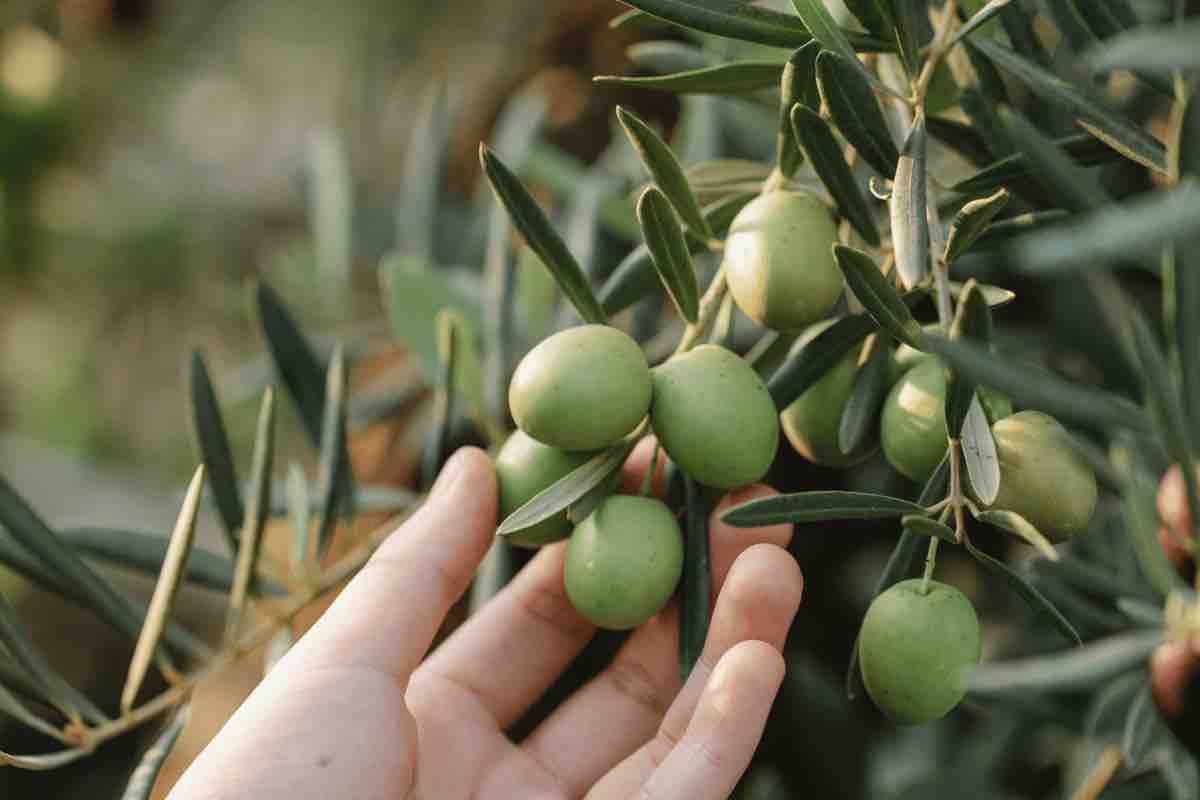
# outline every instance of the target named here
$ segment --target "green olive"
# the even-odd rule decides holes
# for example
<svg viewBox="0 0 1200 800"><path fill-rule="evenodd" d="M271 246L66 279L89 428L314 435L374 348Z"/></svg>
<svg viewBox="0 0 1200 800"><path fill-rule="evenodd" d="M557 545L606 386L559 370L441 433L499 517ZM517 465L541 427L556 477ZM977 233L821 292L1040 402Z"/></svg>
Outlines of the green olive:
<svg viewBox="0 0 1200 800"><path fill-rule="evenodd" d="M926 481L944 457L948 441L945 414L946 379L943 366L938 360L931 358L922 360L902 376L892 389L884 405L881 421L881 442L885 457L898 472L919 483Z"/></svg>
<svg viewBox="0 0 1200 800"><path fill-rule="evenodd" d="M500 513L502 520L536 495L587 461L594 453L586 451L564 451L543 444L519 430L509 436L495 458L495 467L499 488ZM538 547L567 537L571 531L571 525L564 511L531 527L509 535L506 540L513 545L525 547Z"/></svg>
<svg viewBox="0 0 1200 800"><path fill-rule="evenodd" d="M837 230L830 212L816 196L803 192L775 191L761 196L747 204L732 221L725 244L724 261L729 289L738 307L749 317L765 327L780 330L798 330L828 315L842 295L843 279L832 253L832 245L837 242Z"/></svg>
<svg viewBox="0 0 1200 800"><path fill-rule="evenodd" d="M965 695L970 673L979 660L981 646L979 622L972 604L958 589L931 579L925 594L921 591L922 579L912 579L896 584L878 596L867 611L859 636L859 661L864 684L874 703L892 720L908 725L940 719L956 706Z"/></svg>
<svg viewBox="0 0 1200 800"><path fill-rule="evenodd" d="M889 370L890 381L894 384L909 370L925 360L936 359L936 357L902 343L894 352ZM980 386L979 391L979 398L990 424L1013 414L1013 407L1010 399L991 388ZM936 323L922 326L926 332L937 333L942 329Z"/></svg>
<svg viewBox="0 0 1200 800"><path fill-rule="evenodd" d="M646 415L650 404L652 388L649 368L645 356L635 341L618 329L603 325L584 325L556 333L533 348L520 362L510 384L509 401L514 420L520 429L542 443L564 450L598 450L614 443L632 431Z"/></svg>
<svg viewBox="0 0 1200 800"><path fill-rule="evenodd" d="M670 509L658 499L636 496L617 495L605 499L575 530L568 543L564 571L565 589L574 607L585 617L599 627L617 630L633 628L647 621L665 605L674 592L682 573L683 541L680 528Z"/></svg>
<svg viewBox="0 0 1200 800"><path fill-rule="evenodd" d="M858 373L857 364L860 348L855 347L782 412L780 417L784 433L796 451L813 463L833 467L847 466L859 462L873 451L873 446L869 445L849 454L842 453L839 443L841 419ZM796 343L800 346L804 346L835 321L829 320L817 324L805 332Z"/></svg>
<svg viewBox="0 0 1200 800"><path fill-rule="evenodd" d="M671 359L653 370L654 400L651 412L652 427L666 453L684 472L702 484L717 488L731 488L753 483L765 475L775 457L779 425L776 409L763 381L749 364L732 352L716 345L703 345Z"/></svg>
<svg viewBox="0 0 1200 800"><path fill-rule="evenodd" d="M1097 502L1097 486L1094 473L1070 448L1067 431L1052 417L1037 411L1022 411L997 422L992 426L1000 468L1000 492L991 507L1013 511L1024 517L1054 543L1064 541L1088 523Z"/></svg>

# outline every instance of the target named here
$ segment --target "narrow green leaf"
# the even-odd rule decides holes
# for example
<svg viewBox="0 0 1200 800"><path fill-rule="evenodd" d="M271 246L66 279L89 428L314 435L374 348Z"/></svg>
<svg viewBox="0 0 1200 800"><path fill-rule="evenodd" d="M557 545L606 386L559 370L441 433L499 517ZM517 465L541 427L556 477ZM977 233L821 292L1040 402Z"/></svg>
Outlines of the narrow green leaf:
<svg viewBox="0 0 1200 800"><path fill-rule="evenodd" d="M816 81L816 60L821 51L820 44L814 40L793 52L784 67L780 84L780 120L776 146L776 163L784 177L792 177L802 162L803 156L796 141L791 121L791 110L795 104L799 103L815 111L819 109L821 101Z"/></svg>
<svg viewBox="0 0 1200 800"><path fill-rule="evenodd" d="M845 159L841 148L828 125L815 111L798 103L792 107L791 116L794 137L840 210L863 239L873 246L879 246L880 238L871 210L863 193Z"/></svg>
<svg viewBox="0 0 1200 800"><path fill-rule="evenodd" d="M656 186L650 186L642 193L637 206L637 215L655 270L680 314L688 323L696 323L698 316L699 296L694 266L676 214L666 197Z"/></svg>
<svg viewBox="0 0 1200 800"><path fill-rule="evenodd" d="M619 470L637 441L637 437L631 436L589 460L555 483L535 496L504 519L497 531L497 536L504 536L532 526L566 509L608 478L614 471Z"/></svg>
<svg viewBox="0 0 1200 800"><path fill-rule="evenodd" d="M346 484L343 474L350 471L350 463L342 459L349 449L346 439L346 373L345 350L339 343L335 348L326 375L326 386L322 427L322 438L318 466L318 495L322 498L316 541L318 558L323 557L327 551L338 511L348 499L340 491ZM269 474L266 479L269 484Z"/></svg>
<svg viewBox="0 0 1200 800"><path fill-rule="evenodd" d="M889 374L892 348L888 337L880 335L865 362L857 371L839 423L838 441L841 452L847 454L854 453L864 447L876 431L880 412L889 389Z"/></svg>
<svg viewBox="0 0 1200 800"><path fill-rule="evenodd" d="M778 409L783 410L815 383L868 335L879 327L868 314L856 314L843 317L803 345L794 345L783 362L768 379L768 389Z"/></svg>
<svg viewBox="0 0 1200 800"><path fill-rule="evenodd" d="M833 52L825 51L816 58L816 77L821 99L828 108L832 120L849 143L853 145L862 159L883 178L891 178L896 174L899 158L899 153L872 87L861 75L861 64L856 57L852 62L860 66L856 69L846 58Z"/></svg>
<svg viewBox="0 0 1200 800"><path fill-rule="evenodd" d="M668 40L656 40L633 43L626 50L626 55L635 66L653 73L657 76L681 72L686 72L718 66L721 62L717 55L694 44Z"/></svg>
<svg viewBox="0 0 1200 800"><path fill-rule="evenodd" d="M778 85L784 66L778 62L762 60L745 60L654 76L623 76L605 75L593 77L593 82L602 86L656 90L680 94L738 94L772 88Z"/></svg>
<svg viewBox="0 0 1200 800"><path fill-rule="evenodd" d="M1188 99L1180 125L1178 148L1179 154L1178 170L1181 176L1191 176L1200 177L1200 96L1194 91Z"/></svg>
<svg viewBox="0 0 1200 800"><path fill-rule="evenodd" d="M251 474L252 487L246 507L226 621L225 640L231 644L235 642L252 578L256 571L262 535L268 515L272 487L271 474L275 445L275 405L273 387L267 387L261 402L256 431Z"/></svg>
<svg viewBox="0 0 1200 800"><path fill-rule="evenodd" d="M711 503L706 490L690 478L685 476L685 531L683 572L681 578L679 649L681 681L686 682L704 647L709 627L712 584L708 528Z"/></svg>
<svg viewBox="0 0 1200 800"><path fill-rule="evenodd" d="M353 182L344 143L341 137L333 131L326 130L315 133L309 142L307 164L309 188L309 223L314 241L318 274L323 282L341 291L348 288L353 259Z"/></svg>
<svg viewBox="0 0 1200 800"><path fill-rule="evenodd" d="M162 568L157 580L141 632L135 645L120 701L122 713L127 713L132 709L162 635L183 578L186 563L194 541L195 525L206 472L201 464L195 472L169 541Z"/></svg>
<svg viewBox="0 0 1200 800"><path fill-rule="evenodd" d="M1163 631L1125 633L1099 640L1063 653L1030 657L1018 660L977 666L970 680L970 692L985 696L1036 691L1086 691L1099 686L1116 676L1144 663L1163 640Z"/></svg>
<svg viewBox="0 0 1200 800"><path fill-rule="evenodd" d="M982 37L974 42L993 62L1020 81L1046 102L1065 109L1093 125L1111 139L1138 156L1141 162L1154 164L1158 170L1164 171L1165 155L1162 144L1119 114L1086 96L1073 86L1052 73L1029 61L1009 48Z"/></svg>
<svg viewBox="0 0 1200 800"><path fill-rule="evenodd" d="M972 175L952 185L949 190L967 195L978 195L1034 177L1036 169L1024 153L1017 153L988 164ZM1060 149L1079 166L1091 166L1119 161L1120 156L1109 147L1089 134L1077 134L1053 140L1055 146Z"/></svg>
<svg viewBox="0 0 1200 800"><path fill-rule="evenodd" d="M980 513L977 518L981 522L992 526L1008 533L1037 549L1043 556L1052 561L1059 561L1059 555L1052 543L1025 518L1013 511L997 510L988 510Z"/></svg>
<svg viewBox="0 0 1200 800"><path fill-rule="evenodd" d="M875 36L882 39L890 39L894 37L894 27L891 16L889 3L879 0L844 0L845 6L863 26Z"/></svg>
<svg viewBox="0 0 1200 800"><path fill-rule="evenodd" d="M1018 573L1002 562L975 547L968 538L964 538L964 544L971 555L988 571L1006 581L1009 586L1028 603L1033 610L1049 619L1060 633L1078 645L1082 645L1082 641L1077 631L1055 606L1030 583ZM973 677L971 687L973 691L981 691L980 685Z"/></svg>
<svg viewBox="0 0 1200 800"><path fill-rule="evenodd" d="M883 91L892 92L869 73L858 58L845 33L837 24L825 6L823 0L792 0L793 7L815 40L821 44L824 50L840 55L846 60L846 64L856 71L861 79Z"/></svg>
<svg viewBox="0 0 1200 800"><path fill-rule="evenodd" d="M1124 480L1122 513L1130 544L1143 577L1160 597L1164 598L1174 592L1187 586L1168 559L1159 542L1157 534L1161 523L1156 509L1157 476L1150 478L1137 464L1128 442L1130 437L1120 437L1111 446L1110 459Z"/></svg>
<svg viewBox="0 0 1200 800"><path fill-rule="evenodd" d="M618 490L621 480L621 472L618 470L613 472L567 508L566 516L573 526L583 522L606 499Z"/></svg>
<svg viewBox="0 0 1200 800"><path fill-rule="evenodd" d="M989 306L972 278L963 286L958 299L958 311L951 330L951 339L970 339L986 346L990 345L992 330L992 321ZM963 426L976 393L976 383L965 375L961 375L949 369L947 379L948 386L945 401L945 410L948 432L952 439L962 436ZM995 498L993 492L990 498L985 498L986 503Z"/></svg>
<svg viewBox="0 0 1200 800"><path fill-rule="evenodd" d="M1194 19L1183 23L1158 26L1142 26L1104 41L1087 54L1087 62L1094 71L1108 71L1116 69L1143 70L1153 72L1170 73L1177 70L1186 71L1200 69L1200 22Z"/></svg>
<svg viewBox="0 0 1200 800"><path fill-rule="evenodd" d="M519 230L529 246L551 273L562 290L575 307L584 321L599 324L607 323L606 315L594 295L581 268L540 208L518 179L485 144L480 144L481 164L494 192L507 211L515 227Z"/></svg>
<svg viewBox="0 0 1200 800"><path fill-rule="evenodd" d="M93 750L82 748L70 748L52 753L37 755L18 755L0 751L0 766L10 766L29 771L46 771L58 769L74 762L84 757L92 754Z"/></svg>
<svg viewBox="0 0 1200 800"><path fill-rule="evenodd" d="M925 350L925 334L900 295L893 287L890 281L882 274L872 258L864 253L848 246L835 243L833 253L850 289L875 321L899 341L920 350Z"/></svg>
<svg viewBox="0 0 1200 800"><path fill-rule="evenodd" d="M1159 725L1158 715L1149 685L1143 685L1137 693L1126 718L1122 737L1121 748L1125 763L1129 768L1136 769L1146 757L1155 732Z"/></svg>
<svg viewBox="0 0 1200 800"><path fill-rule="evenodd" d="M975 250L992 249L1005 246L1013 239L1055 224L1062 222L1068 218L1069 214L1060 208L1041 212L1029 212L1004 219L988 225L974 242Z"/></svg>
<svg viewBox="0 0 1200 800"><path fill-rule="evenodd" d="M11 692L0 681L0 716L6 716L20 723L26 727L52 738L61 736L61 731L32 712L15 694Z"/></svg>
<svg viewBox="0 0 1200 800"><path fill-rule="evenodd" d="M936 538L951 544L958 544L953 528L922 514L906 515L900 519L903 530L912 532L922 537L931 538Z"/></svg>
<svg viewBox="0 0 1200 800"><path fill-rule="evenodd" d="M39 696L43 697L68 719L78 720L82 709L75 703L67 682L57 673L20 624L15 610L4 595L0 592L0 642L29 680L37 687Z"/></svg>
<svg viewBox="0 0 1200 800"><path fill-rule="evenodd" d="M202 462L206 467L208 481L231 553L237 550L237 533L243 512L236 472L228 437L214 389L202 355L199 351L193 351L190 363L190 396L192 408L192 429Z"/></svg>
<svg viewBox="0 0 1200 800"><path fill-rule="evenodd" d="M978 166L988 163L999 155L993 151L991 142L996 137L982 135L977 125L938 116L926 117L925 122L928 134L938 141L957 152L971 163ZM962 101L965 102L971 90L967 89L962 92Z"/></svg>
<svg viewBox="0 0 1200 800"><path fill-rule="evenodd" d="M1146 426L1141 410L1127 399L1101 390L1082 387L1064 380L1042 369L1017 365L995 356L985 347L966 341L953 341L937 336L927 336L926 340L929 349L976 382L991 387L1008 396L1019 406L1040 410L1064 420L1073 420L1082 425L1098 429L1111 427L1144 430Z"/></svg>
<svg viewBox="0 0 1200 800"><path fill-rule="evenodd" d="M629 110L617 106L617 117L648 172L679 215L691 230L706 240L713 239L713 234L694 196L682 169L669 147L655 131Z"/></svg>
<svg viewBox="0 0 1200 800"><path fill-rule="evenodd" d="M1175 247L1174 287L1176 307L1174 337L1181 379L1181 401L1193 442L1200 446L1200 261L1187 247Z"/></svg>
<svg viewBox="0 0 1200 800"><path fill-rule="evenodd" d="M286 492L288 516L293 530L293 542L290 561L291 572L294 578L299 579L307 576L312 557L310 544L311 534L311 502L308 483L302 468L298 463L289 463Z"/></svg>
<svg viewBox="0 0 1200 800"><path fill-rule="evenodd" d="M1099 41L1071 0L1040 0L1044 12L1058 32L1065 47L1072 53L1082 53ZM1090 5L1097 4L1093 1Z"/></svg>
<svg viewBox="0 0 1200 800"><path fill-rule="evenodd" d="M909 133L897 166L890 203L891 227L897 272L904 287L909 288L917 284L928 271L929 253L929 230L926 215L926 132L924 115L918 115Z"/></svg>
<svg viewBox="0 0 1200 800"><path fill-rule="evenodd" d="M424 91L417 107L412 129L403 157L400 190L397 195L394 218L396 230L396 248L401 251L427 262L435 261L434 237L436 233L438 202L443 190L442 175L451 129L451 123L447 88L444 81L434 79Z"/></svg>
<svg viewBox="0 0 1200 800"><path fill-rule="evenodd" d="M976 287L989 307L994 308L1006 306L1015 300L1017 294L1007 289L987 284L975 283ZM966 285L955 281L947 281L948 289L953 293L961 293Z"/></svg>
<svg viewBox="0 0 1200 800"><path fill-rule="evenodd" d="M920 71L922 63L919 57L919 51L926 43L928 38L926 34L930 27L928 17L928 4L926 0L890 0L891 8L899 54L909 75L915 78Z"/></svg>
<svg viewBox="0 0 1200 800"><path fill-rule="evenodd" d="M973 15L970 19L959 28L947 43L946 48L948 50L997 16L1013 0L990 0Z"/></svg>
<svg viewBox="0 0 1200 800"><path fill-rule="evenodd" d="M149 800L160 772L167 758L174 747L190 718L190 705L184 705L179 708L148 750L143 754L129 780L120 800Z"/></svg>
<svg viewBox="0 0 1200 800"><path fill-rule="evenodd" d="M952 221L945 248L944 259L948 264L952 264L968 251L984 230L1007 205L1010 198L1008 191L1002 188L990 196L970 201L961 208Z"/></svg>
<svg viewBox="0 0 1200 800"><path fill-rule="evenodd" d="M976 495L985 504L993 502L998 494L1000 486L999 462L994 439L987 417L979 401L978 393L973 393L961 432L961 446L969 480Z"/></svg>
<svg viewBox="0 0 1200 800"><path fill-rule="evenodd" d="M909 501L884 495L859 492L835 491L811 491L792 494L778 495L744 503L731 509L724 514L723 521L736 527L753 527L783 523L804 523L834 520L895 518L910 514L925 514L924 508Z"/></svg>
<svg viewBox="0 0 1200 800"><path fill-rule="evenodd" d="M1134 597L1118 597L1115 602L1118 610L1136 624L1146 627L1159 629L1165 625L1165 615L1160 607Z"/></svg>
<svg viewBox="0 0 1200 800"><path fill-rule="evenodd" d="M507 388L518 350L516 329L517 309L517 267L509 247L510 229L506 215L498 209L493 209L489 216L489 226L484 271L488 301L485 305L485 381L484 411L498 429L506 427L508 422Z"/></svg>

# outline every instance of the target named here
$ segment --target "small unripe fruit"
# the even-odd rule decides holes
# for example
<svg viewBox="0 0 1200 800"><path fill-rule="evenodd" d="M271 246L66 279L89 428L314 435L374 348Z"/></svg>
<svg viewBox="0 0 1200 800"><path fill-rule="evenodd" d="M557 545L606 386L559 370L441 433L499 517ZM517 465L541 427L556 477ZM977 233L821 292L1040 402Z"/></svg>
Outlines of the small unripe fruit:
<svg viewBox="0 0 1200 800"><path fill-rule="evenodd" d="M724 261L729 289L739 308L749 317L763 326L778 330L798 330L829 315L842 294L843 277L832 256L832 247L837 241L837 230L830 212L816 196L803 192L775 191L760 196L745 206L733 220L725 244Z"/></svg>
<svg viewBox="0 0 1200 800"><path fill-rule="evenodd" d="M943 366L938 360L930 358L921 361L905 373L893 387L884 405L881 421L881 443L886 458L896 470L917 483L926 481L944 457L947 447L947 432L945 414L946 381Z"/></svg>
<svg viewBox="0 0 1200 800"><path fill-rule="evenodd" d="M502 519L591 458L594 453L587 451L564 451L543 444L519 430L509 436L495 458L495 467L499 489L499 504ZM565 538L570 534L572 527L564 511L531 527L506 536L510 544L525 547L537 547Z"/></svg>
<svg viewBox="0 0 1200 800"><path fill-rule="evenodd" d="M955 707L966 694L970 674L980 657L981 643L978 619L971 603L958 589L931 579L923 595L921 579L911 579L897 584L879 595L872 603L864 619L859 638L859 661L864 684L873 701L888 717L899 723L914 724L939 719Z"/></svg>
<svg viewBox="0 0 1200 800"><path fill-rule="evenodd" d="M520 429L542 443L564 450L597 450L612 444L631 432L646 415L651 399L650 371L645 356L635 341L622 331L605 325L584 325L556 333L533 348L522 360L515 371L509 390L509 403L515 421Z"/></svg>
<svg viewBox="0 0 1200 800"><path fill-rule="evenodd" d="M842 416L858 373L858 360L860 349L856 346L780 414L783 432L797 452L813 463L833 467L847 466L856 463L869 455L873 448L869 445L849 454L842 452L839 443L839 434ZM796 343L803 346L832 324L832 319L811 327Z"/></svg>
<svg viewBox="0 0 1200 800"><path fill-rule="evenodd" d="M778 441L779 422L776 409L763 381L749 364L732 352L716 345L703 345L671 359L653 370L654 401L651 411L652 428L666 453L684 472L702 484L716 488L731 488L753 483L764 476L773 461Z"/></svg>
<svg viewBox="0 0 1200 800"><path fill-rule="evenodd" d="M1064 541L1088 523L1097 502L1097 486L1094 473L1070 448L1067 431L1052 417L1038 411L1023 411L994 423L993 429L1000 469L1000 489L992 507L1017 512L1053 542Z"/></svg>
<svg viewBox="0 0 1200 800"><path fill-rule="evenodd" d="M636 496L617 495L607 498L576 528L568 543L564 572L565 588L572 605L585 617L599 627L616 630L633 628L647 621L664 606L673 594L682 572L683 542L680 528L670 509L658 499Z"/></svg>

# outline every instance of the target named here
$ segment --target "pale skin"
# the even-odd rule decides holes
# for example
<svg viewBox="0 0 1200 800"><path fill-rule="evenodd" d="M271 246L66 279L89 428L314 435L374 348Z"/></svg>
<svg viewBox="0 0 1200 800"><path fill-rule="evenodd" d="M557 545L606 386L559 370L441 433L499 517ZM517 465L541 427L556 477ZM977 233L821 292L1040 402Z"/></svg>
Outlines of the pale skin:
<svg viewBox="0 0 1200 800"><path fill-rule="evenodd" d="M633 633L608 668L565 701L523 741L515 743L503 732L530 707L587 643L596 630L569 605L562 583L563 543L543 548L508 587L430 654L431 644L451 606L464 594L493 537L496 524L496 481L486 454L466 448L450 459L428 502L388 539L332 606L257 688L177 784L169 800L222 800L246 798L381 800L393 798L539 798L724 800L750 762L785 671L781 648L800 602L803 576L786 549L791 526L734 529L717 518L729 505L773 493L765 485L742 489L725 498L712 519L710 530L715 605L704 652L686 684L679 685L677 609L672 605ZM650 457L644 441L625 466L625 491L636 491Z"/></svg>

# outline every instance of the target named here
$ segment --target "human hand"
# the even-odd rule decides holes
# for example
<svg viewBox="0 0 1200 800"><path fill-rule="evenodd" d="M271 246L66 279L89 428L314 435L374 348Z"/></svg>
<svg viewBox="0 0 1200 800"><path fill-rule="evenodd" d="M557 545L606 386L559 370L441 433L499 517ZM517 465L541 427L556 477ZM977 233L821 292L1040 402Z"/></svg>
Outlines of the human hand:
<svg viewBox="0 0 1200 800"><path fill-rule="evenodd" d="M727 505L772 493L761 485L739 491L714 512L710 532L714 593L719 591L704 651L685 685L679 686L677 610L673 604L633 633L607 668L563 703L520 744L504 732L540 697L596 632L570 605L562 585L564 542L543 548L501 593L425 658L445 615L464 592L493 539L497 509L495 478L489 458L477 449L463 449L448 461L428 501L386 541L325 614L276 666L182 777L170 800L215 800L227 798L439 798L726 798L751 759L785 670L781 649L801 598L802 578L794 559L783 549L792 535L790 525L737 530L718 521ZM644 441L625 468L625 486L636 487L650 457Z"/></svg>

